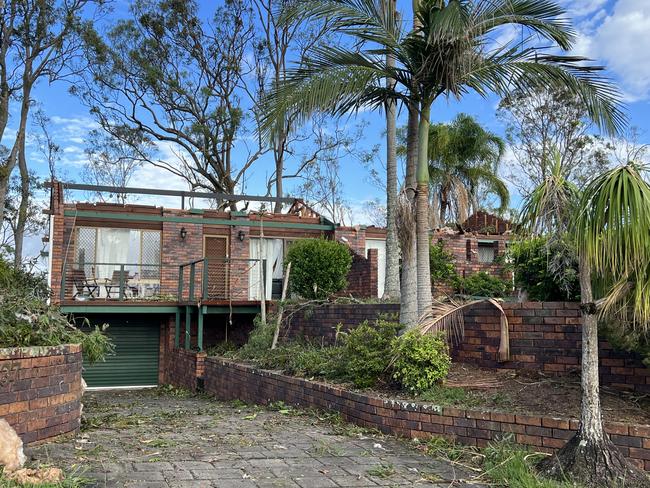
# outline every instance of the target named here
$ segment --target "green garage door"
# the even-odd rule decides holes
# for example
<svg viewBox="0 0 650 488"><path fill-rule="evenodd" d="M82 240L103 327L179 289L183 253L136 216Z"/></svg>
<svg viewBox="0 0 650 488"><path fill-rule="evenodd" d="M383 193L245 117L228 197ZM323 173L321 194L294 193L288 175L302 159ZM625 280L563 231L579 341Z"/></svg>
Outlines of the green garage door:
<svg viewBox="0 0 650 488"><path fill-rule="evenodd" d="M159 342L159 323L146 323L123 320L119 322L114 320L106 320L110 325L107 331L115 346L114 354L106 358L105 362L100 362L90 366L84 365L83 377L89 387L149 386L158 384Z"/></svg>

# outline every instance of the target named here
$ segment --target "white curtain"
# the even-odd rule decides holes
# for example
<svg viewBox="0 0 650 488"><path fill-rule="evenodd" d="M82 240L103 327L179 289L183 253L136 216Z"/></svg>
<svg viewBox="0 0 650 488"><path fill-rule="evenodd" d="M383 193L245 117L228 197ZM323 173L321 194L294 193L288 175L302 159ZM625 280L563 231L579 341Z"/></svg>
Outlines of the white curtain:
<svg viewBox="0 0 650 488"><path fill-rule="evenodd" d="M130 233L130 229L100 228L97 233L97 245L96 260L100 263L107 263L126 264L129 256ZM119 267L112 264L97 266L96 275L98 279L112 279L114 269L119 271Z"/></svg>
<svg viewBox="0 0 650 488"><path fill-rule="evenodd" d="M250 259L263 259L266 263L265 272L265 291L266 299L270 300L272 296L272 283L273 279L283 279L283 239L263 239L260 247L260 239L255 239L250 239ZM249 300L260 300L260 281L261 277L260 272L260 263L256 262L252 267L249 273Z"/></svg>

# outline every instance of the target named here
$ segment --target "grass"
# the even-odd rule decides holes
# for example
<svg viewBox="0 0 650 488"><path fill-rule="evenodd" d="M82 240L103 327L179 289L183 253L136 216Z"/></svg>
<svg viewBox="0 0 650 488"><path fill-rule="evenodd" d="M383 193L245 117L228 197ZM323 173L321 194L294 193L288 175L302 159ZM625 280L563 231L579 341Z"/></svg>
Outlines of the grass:
<svg viewBox="0 0 650 488"><path fill-rule="evenodd" d="M424 447L424 451L430 456L447 460L475 472L475 476L467 481L487 483L494 487L521 488L580 488L576 484L566 481L558 481L541 477L535 470L535 466L546 454L533 452L508 440L491 443L486 447L482 449L464 446L437 437L429 440Z"/></svg>
<svg viewBox="0 0 650 488"><path fill-rule="evenodd" d="M394 475L396 471L393 465L389 464L381 464L366 471L366 473L370 476L383 479L388 478Z"/></svg>
<svg viewBox="0 0 650 488"><path fill-rule="evenodd" d="M91 485L91 480L82 476L79 472L66 474L64 479L60 482L56 483L28 484L21 484L8 479L4 476L2 467L0 467L0 488L29 488L33 487L46 488L79 488ZM41 467L45 467L42 464Z"/></svg>
<svg viewBox="0 0 650 488"><path fill-rule="evenodd" d="M448 406L472 408L483 405L504 406L510 403L510 397L504 392L489 393L477 392L458 387L449 387L442 385L437 385L417 396L419 401L433 403L440 406Z"/></svg>

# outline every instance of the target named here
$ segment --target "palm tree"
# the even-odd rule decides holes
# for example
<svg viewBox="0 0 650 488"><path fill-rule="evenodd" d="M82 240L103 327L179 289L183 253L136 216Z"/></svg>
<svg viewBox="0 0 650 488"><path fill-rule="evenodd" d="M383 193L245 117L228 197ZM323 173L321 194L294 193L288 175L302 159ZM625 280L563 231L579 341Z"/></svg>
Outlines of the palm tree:
<svg viewBox="0 0 650 488"><path fill-rule="evenodd" d="M497 174L499 164L505 150L505 143L500 137L486 130L469 115L459 114L451 124L436 124L431 126L429 132L429 164L430 186L432 197L432 208L438 210L437 215L432 215L432 220L436 220L438 225L444 225L451 211L455 213L458 223L466 220L471 209L476 212L479 206L479 190L483 189L498 198L501 211L507 209L509 202L509 192L505 183Z"/></svg>
<svg viewBox="0 0 650 488"><path fill-rule="evenodd" d="M593 179L581 194L560 172L560 158L556 158L553 171L534 191L525 203L521 216L524 228L531 233L548 235L551 240L561 238L567 234L575 240L578 255L582 318L582 405L579 430L555 456L544 461L541 466L546 473L559 477L568 476L586 486L618 486L624 482L626 486L650 486L648 478L629 464L613 444L603 429L599 392L598 361L598 319L610 319L625 327L647 329L650 318L650 185L641 177L640 167L633 163L618 167Z"/></svg>
<svg viewBox="0 0 650 488"><path fill-rule="evenodd" d="M327 18L338 34L348 34L350 42L341 45L315 48L301 65L289 71L284 81L269 94L267 109L261 124L263 130L272 131L275 120L280 120L287 112L296 113L305 122L313 112L323 111L336 116L364 108L381 108L391 98L412 108L416 103L419 116L416 182L416 205L418 309L420 316L430 308L432 300L429 263L429 227L428 223L429 189L428 138L432 104L441 96L461 97L471 90L484 97L491 93L505 95L513 90L531 91L541 86L563 87L581 98L594 121L607 132L613 133L622 128L626 120L620 109L615 89L598 74L599 68L585 65L582 57L542 53L531 44L538 39L564 52L571 48L574 35L567 22L560 17L565 11L553 2L546 0L477 0L473 2L456 0L430 0L414 5L418 26L409 33L404 33L389 5L385 8L383 0L324 0L304 6L314 17ZM502 46L495 45L490 36L504 26L515 26L530 32L530 37ZM381 82L388 78L395 80L395 87L386 86ZM386 55L395 59L395 67L386 63Z"/></svg>

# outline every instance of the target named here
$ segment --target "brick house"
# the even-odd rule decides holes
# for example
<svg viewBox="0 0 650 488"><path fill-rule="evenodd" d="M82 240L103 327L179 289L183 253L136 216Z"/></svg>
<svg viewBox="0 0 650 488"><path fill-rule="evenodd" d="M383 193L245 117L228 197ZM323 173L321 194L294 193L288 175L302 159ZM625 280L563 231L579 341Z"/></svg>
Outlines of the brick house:
<svg viewBox="0 0 650 488"><path fill-rule="evenodd" d="M511 274L505 270L502 261L498 258L504 255L512 237L512 223L486 212L478 211L455 229L447 227L434 230L431 237L432 243L440 242L444 244L444 249L453 255L456 270L460 276L464 278L472 274L483 272L506 279L512 279ZM445 284L434 284L434 294L449 294L454 292L450 286Z"/></svg>
<svg viewBox="0 0 650 488"><path fill-rule="evenodd" d="M385 230L361 226L344 227L325 219L299 200L289 200L290 208L287 213L229 212L210 209L178 208L133 204L89 203L69 203L63 198L67 191L91 190L88 186L53 182L50 188L49 282L52 292L51 302L79 320L86 319L92 324L107 323L118 352L114 357L87 370L84 375L90 386L125 386L154 385L165 380L165 364L173 347L203 349L226 339L244 341L260 308L281 297L284 269L284 258L291 243L304 238L334 239L349 245L353 258L348 287L342 294L360 298L378 297L382 294ZM161 191L165 195L181 196L184 202L186 192Z"/></svg>

